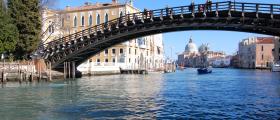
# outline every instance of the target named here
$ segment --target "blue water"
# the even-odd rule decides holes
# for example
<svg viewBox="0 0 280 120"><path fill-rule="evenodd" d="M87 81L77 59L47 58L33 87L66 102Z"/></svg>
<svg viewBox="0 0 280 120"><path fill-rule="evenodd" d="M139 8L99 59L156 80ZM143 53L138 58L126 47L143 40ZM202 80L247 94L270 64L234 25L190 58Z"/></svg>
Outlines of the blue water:
<svg viewBox="0 0 280 120"><path fill-rule="evenodd" d="M101 119L196 119L258 119L263 120L280 118L280 73L272 73L268 71L243 70L231 69L214 69L213 74L202 75L198 75L195 69L187 69L184 71L177 71L176 73L164 74L132 75L92 76L70 81L59 81L52 83L39 83L27 84L9 83L0 89L0 112L1 120L31 119L48 120Z"/></svg>

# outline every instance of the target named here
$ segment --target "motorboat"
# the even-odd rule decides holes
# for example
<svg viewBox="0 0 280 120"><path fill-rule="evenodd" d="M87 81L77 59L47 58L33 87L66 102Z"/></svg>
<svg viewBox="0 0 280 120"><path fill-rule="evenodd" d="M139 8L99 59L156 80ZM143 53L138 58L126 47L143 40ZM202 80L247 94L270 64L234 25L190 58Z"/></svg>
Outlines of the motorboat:
<svg viewBox="0 0 280 120"><path fill-rule="evenodd" d="M274 72L280 72L280 64L278 63L276 63L272 65L271 71Z"/></svg>
<svg viewBox="0 0 280 120"><path fill-rule="evenodd" d="M212 73L212 67L205 67L197 69L198 74L207 74Z"/></svg>

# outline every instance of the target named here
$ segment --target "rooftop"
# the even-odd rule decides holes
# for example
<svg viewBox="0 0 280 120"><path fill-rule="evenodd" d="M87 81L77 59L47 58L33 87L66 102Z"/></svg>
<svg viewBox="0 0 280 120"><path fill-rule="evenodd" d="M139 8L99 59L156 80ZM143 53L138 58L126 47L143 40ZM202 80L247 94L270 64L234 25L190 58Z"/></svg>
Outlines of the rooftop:
<svg viewBox="0 0 280 120"><path fill-rule="evenodd" d="M276 38L273 37L257 37L257 44L273 44L274 43L274 39Z"/></svg>
<svg viewBox="0 0 280 120"><path fill-rule="evenodd" d="M81 6L75 7L73 7L67 6L65 10L70 11L75 11L84 10L88 10L100 8L105 7L113 7L122 5L123 4L115 3L97 3L93 4L86 2L88 3L84 3L86 4Z"/></svg>

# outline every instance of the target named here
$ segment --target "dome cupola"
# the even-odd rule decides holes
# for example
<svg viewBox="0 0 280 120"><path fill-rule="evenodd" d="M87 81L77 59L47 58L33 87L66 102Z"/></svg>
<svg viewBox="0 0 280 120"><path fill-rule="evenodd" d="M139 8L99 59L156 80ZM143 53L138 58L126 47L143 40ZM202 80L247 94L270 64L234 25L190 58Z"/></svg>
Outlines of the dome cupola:
<svg viewBox="0 0 280 120"><path fill-rule="evenodd" d="M198 53L198 50L196 44L194 43L193 42L192 38L190 37L189 41L185 48L185 52L190 53Z"/></svg>

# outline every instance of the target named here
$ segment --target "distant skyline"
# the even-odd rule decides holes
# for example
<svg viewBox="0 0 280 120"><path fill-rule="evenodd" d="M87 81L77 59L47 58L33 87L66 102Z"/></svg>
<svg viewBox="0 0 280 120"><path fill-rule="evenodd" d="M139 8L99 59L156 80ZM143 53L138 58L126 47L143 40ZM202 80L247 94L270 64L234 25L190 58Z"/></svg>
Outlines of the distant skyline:
<svg viewBox="0 0 280 120"><path fill-rule="evenodd" d="M246 38L256 36L265 36L267 35L263 35L251 33L238 32L224 31L216 31L202 30L199 30L195 31L186 31L178 32L164 33L163 36L165 49L165 53L166 57L170 57L171 55L171 46L172 48L172 58L177 59L177 53L182 53L184 50L186 45L189 40L189 39L191 35L193 39L197 46L198 47L203 43L209 43L210 45L210 49L216 51L223 51L227 54L231 55L231 54L235 53L238 48L238 42ZM134 6L139 9L142 10L145 8L150 9L157 9L166 7L167 5L170 6L168 7L189 5L192 0L133 0L134 2ZM58 0L57 3L58 5L54 8L63 9L67 6L79 6L84 5L85 2L90 2L94 3L98 2L102 3L111 2L111 0ZM242 2L252 2L280 4L280 0L265 0L267 1L259 0L237 0L235 1ZM206 0L194 0L195 3L205 3ZM223 0L211 0L214 2L225 1ZM125 0L119 0L119 2L124 3Z"/></svg>

